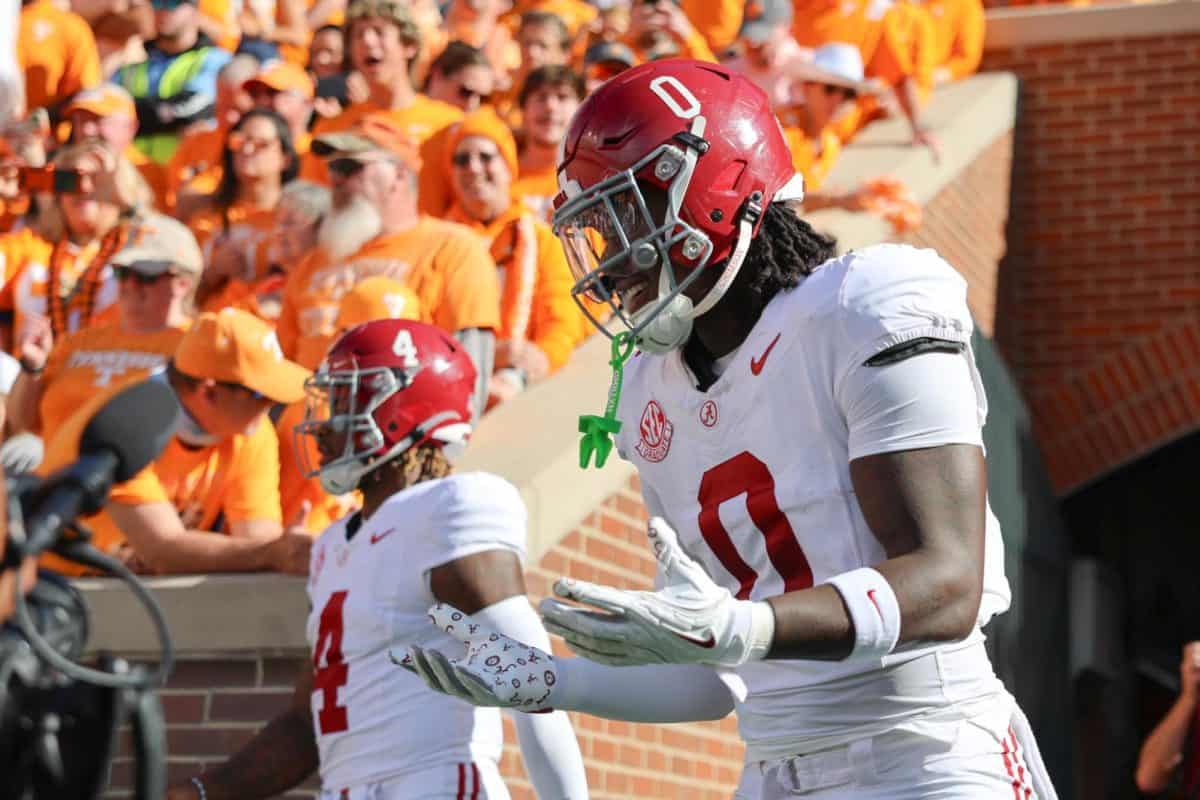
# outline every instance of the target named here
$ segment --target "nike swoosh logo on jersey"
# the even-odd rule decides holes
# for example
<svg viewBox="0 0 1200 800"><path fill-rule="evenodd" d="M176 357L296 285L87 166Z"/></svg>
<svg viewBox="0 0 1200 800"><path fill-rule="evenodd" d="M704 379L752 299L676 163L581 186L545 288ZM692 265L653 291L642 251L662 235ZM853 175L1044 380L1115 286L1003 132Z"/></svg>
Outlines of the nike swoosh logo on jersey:
<svg viewBox="0 0 1200 800"><path fill-rule="evenodd" d="M397 530L393 528L387 530L382 533L378 534L373 533L370 537L369 543L373 545L387 537Z"/></svg>
<svg viewBox="0 0 1200 800"><path fill-rule="evenodd" d="M781 336L780 332L770 343L760 356L756 359L751 357L750 368L753 375L759 375L764 365L766 360Z"/></svg>

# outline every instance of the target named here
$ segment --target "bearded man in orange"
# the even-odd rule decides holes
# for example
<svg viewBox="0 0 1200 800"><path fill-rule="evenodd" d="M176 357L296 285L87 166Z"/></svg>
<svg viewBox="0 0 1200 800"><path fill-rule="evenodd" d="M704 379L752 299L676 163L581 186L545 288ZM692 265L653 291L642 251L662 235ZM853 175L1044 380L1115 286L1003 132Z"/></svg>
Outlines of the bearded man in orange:
<svg viewBox="0 0 1200 800"><path fill-rule="evenodd" d="M494 331L500 327L499 285L495 265L479 236L460 225L418 214L416 178L422 164L415 145L389 114L367 115L348 131L315 136L311 152L326 159L332 180L332 208L319 227L317 251L295 267L287 278L278 326L279 338L285 354L309 368L317 367L333 337L341 299L356 283L378 274L394 278L412 290L420 304L420 319L457 335L477 367L476 413L483 411L494 355Z"/></svg>
<svg viewBox="0 0 1200 800"><path fill-rule="evenodd" d="M455 200L447 218L468 225L483 235L501 275L501 325L497 335L495 369L490 384L489 406L509 399L562 366L584 334L583 317L570 295L573 282L563 249L547 224L511 193L517 168L517 148L511 132L492 109L480 109L450 131L451 179Z"/></svg>
<svg viewBox="0 0 1200 800"><path fill-rule="evenodd" d="M417 92L413 84L412 67L420 53L422 41L419 29L408 9L396 0L354 0L347 9L344 30L347 55L353 69L365 79L370 93L366 101L350 105L337 118L320 120L313 135L344 131L369 114L382 113L418 145L422 160L431 168L420 175L420 208L424 212L440 216L450 204L443 166L444 160L444 129L462 118L461 110ZM329 177L319 154L310 154L302 163L301 178L329 184Z"/></svg>

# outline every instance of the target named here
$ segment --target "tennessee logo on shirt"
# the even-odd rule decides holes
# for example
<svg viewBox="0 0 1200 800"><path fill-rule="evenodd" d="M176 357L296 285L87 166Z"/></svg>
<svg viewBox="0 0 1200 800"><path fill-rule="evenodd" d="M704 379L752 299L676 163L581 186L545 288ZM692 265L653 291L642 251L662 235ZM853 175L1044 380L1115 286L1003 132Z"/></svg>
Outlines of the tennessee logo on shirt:
<svg viewBox="0 0 1200 800"><path fill-rule="evenodd" d="M651 462L660 462L667 456L673 433L673 425L667 418L660 405L654 400L649 400L639 423L640 441L635 445L635 449L642 458Z"/></svg>

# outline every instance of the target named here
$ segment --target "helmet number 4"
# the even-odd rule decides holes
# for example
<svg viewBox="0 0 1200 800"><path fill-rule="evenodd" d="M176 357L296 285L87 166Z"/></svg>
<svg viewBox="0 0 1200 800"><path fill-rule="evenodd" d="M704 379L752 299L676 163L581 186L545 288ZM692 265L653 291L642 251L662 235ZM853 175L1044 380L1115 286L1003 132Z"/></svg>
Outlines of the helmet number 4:
<svg viewBox="0 0 1200 800"><path fill-rule="evenodd" d="M701 104L688 88L673 75L662 75L652 80L648 86L676 116L682 119L689 120L699 115L701 111Z"/></svg>
<svg viewBox="0 0 1200 800"><path fill-rule="evenodd" d="M392 348L394 354L403 360L403 365L405 369L409 369L416 368L419 364L418 352L410 331L403 329L398 332Z"/></svg>

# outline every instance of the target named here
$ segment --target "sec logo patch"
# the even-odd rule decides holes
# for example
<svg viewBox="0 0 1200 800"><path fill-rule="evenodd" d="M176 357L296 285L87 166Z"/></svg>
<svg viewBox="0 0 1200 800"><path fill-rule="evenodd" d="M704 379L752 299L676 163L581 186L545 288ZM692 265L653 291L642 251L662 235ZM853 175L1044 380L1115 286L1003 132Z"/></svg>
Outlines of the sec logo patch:
<svg viewBox="0 0 1200 800"><path fill-rule="evenodd" d="M650 400L645 407L639 423L639 442L635 445L635 449L642 458L651 462L661 462L668 454L673 431L673 425L667 418L661 406L654 400Z"/></svg>

